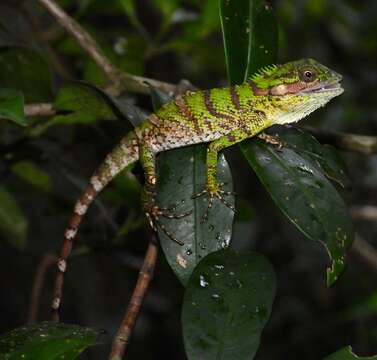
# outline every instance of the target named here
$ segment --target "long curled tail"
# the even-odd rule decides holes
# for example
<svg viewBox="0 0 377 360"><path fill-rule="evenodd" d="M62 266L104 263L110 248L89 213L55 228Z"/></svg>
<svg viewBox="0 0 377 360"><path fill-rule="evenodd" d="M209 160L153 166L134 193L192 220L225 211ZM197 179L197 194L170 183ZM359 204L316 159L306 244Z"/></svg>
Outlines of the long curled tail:
<svg viewBox="0 0 377 360"><path fill-rule="evenodd" d="M64 283L64 276L67 266L67 259L71 252L78 230L80 224L89 206L104 187L120 172L127 166L135 162L139 159L138 141L134 132L130 132L126 137L124 137L118 146L114 148L112 152L108 154L104 161L99 167L91 178L90 183L75 204L74 210L64 234L64 238L57 264L58 271L55 282L52 304L51 304L53 320L59 321L59 310L61 303L63 283Z"/></svg>

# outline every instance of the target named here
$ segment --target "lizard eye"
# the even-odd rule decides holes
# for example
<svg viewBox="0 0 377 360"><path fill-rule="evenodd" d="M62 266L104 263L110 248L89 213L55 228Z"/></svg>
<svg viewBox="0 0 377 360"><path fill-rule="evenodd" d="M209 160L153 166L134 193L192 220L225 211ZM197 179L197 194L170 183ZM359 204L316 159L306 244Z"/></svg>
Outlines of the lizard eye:
<svg viewBox="0 0 377 360"><path fill-rule="evenodd" d="M307 69L306 69L300 72L300 79L305 82L311 82L315 80L316 79L316 75L315 71Z"/></svg>

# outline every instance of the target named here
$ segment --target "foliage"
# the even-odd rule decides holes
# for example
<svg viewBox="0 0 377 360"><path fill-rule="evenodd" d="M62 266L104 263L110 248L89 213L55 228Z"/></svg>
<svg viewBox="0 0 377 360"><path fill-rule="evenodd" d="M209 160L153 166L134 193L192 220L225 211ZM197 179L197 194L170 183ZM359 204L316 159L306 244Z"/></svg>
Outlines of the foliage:
<svg viewBox="0 0 377 360"><path fill-rule="evenodd" d="M100 332L90 329L77 326L51 322L42 322L44 323L34 324L15 329L8 333L0 337L0 355L2 359L7 360L25 359L32 360L56 360L61 359L74 360L88 347L97 344L97 339Z"/></svg>

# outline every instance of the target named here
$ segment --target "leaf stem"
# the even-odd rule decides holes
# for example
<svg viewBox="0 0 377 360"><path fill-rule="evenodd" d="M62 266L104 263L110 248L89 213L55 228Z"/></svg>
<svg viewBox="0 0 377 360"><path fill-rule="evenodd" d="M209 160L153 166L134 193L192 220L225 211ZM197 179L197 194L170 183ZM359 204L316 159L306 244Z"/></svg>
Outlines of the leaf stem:
<svg viewBox="0 0 377 360"><path fill-rule="evenodd" d="M127 309L122 322L113 340L111 352L109 356L109 360L118 360L122 359L127 347L132 332L142 304L152 279L157 258L158 252L158 245L155 236L153 235L149 244L142 267L139 273L138 279Z"/></svg>
<svg viewBox="0 0 377 360"><path fill-rule="evenodd" d="M350 151L357 152L367 155L377 153L377 137L373 136L360 135L356 134L338 132L325 129L321 129L309 127L305 127L306 131L307 130L321 142L329 143L339 149Z"/></svg>
<svg viewBox="0 0 377 360"><path fill-rule="evenodd" d="M35 104L29 104L25 105L24 110L24 112L27 117L40 116L47 117L55 115L56 113L51 103L37 103Z"/></svg>

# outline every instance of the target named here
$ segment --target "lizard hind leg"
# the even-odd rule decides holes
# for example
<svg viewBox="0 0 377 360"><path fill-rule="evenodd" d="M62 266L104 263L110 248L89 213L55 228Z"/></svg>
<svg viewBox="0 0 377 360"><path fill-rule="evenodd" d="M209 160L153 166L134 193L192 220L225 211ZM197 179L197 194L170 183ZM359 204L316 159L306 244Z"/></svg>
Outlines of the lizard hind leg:
<svg viewBox="0 0 377 360"><path fill-rule="evenodd" d="M152 228L156 231L160 229L172 240L180 245L184 245L184 243L176 238L172 232L160 221L162 217L169 219L181 219L191 214L192 210L182 214L173 214L169 208L159 207L156 201L156 191L155 193L156 181L155 154L148 146L145 145L140 147L140 161L145 174L145 183L142 194L142 203L147 218Z"/></svg>

